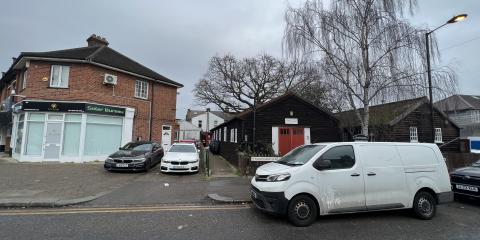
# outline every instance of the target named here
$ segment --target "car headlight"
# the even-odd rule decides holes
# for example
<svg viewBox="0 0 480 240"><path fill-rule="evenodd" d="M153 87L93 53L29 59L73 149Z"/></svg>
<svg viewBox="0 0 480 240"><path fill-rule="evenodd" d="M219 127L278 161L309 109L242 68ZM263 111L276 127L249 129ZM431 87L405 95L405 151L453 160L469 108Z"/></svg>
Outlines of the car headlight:
<svg viewBox="0 0 480 240"><path fill-rule="evenodd" d="M199 161L199 159L194 159L196 160L189 161L189 163L195 163Z"/></svg>
<svg viewBox="0 0 480 240"><path fill-rule="evenodd" d="M131 159L134 161L132 162L142 162L146 161L146 158L144 157L142 158Z"/></svg>
<svg viewBox="0 0 480 240"><path fill-rule="evenodd" d="M290 179L291 175L288 173L279 173L281 174L277 174L269 175L266 179L267 182L272 182L285 181L289 179Z"/></svg>
<svg viewBox="0 0 480 240"><path fill-rule="evenodd" d="M109 157L107 157L107 160L106 158L105 162L112 163L114 162L113 158Z"/></svg>
<svg viewBox="0 0 480 240"><path fill-rule="evenodd" d="M162 159L162 162L165 163L171 163L171 161L166 159Z"/></svg>

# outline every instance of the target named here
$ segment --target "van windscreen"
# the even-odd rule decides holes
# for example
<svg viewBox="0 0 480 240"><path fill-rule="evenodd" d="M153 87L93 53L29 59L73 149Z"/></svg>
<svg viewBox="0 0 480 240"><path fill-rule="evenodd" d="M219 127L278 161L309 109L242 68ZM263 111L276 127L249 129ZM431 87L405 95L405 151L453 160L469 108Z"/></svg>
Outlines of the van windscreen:
<svg viewBox="0 0 480 240"><path fill-rule="evenodd" d="M279 160L275 162L277 163L292 166L296 166L305 164L307 162L317 153L326 146L324 145L306 145L297 148L291 151L286 155Z"/></svg>

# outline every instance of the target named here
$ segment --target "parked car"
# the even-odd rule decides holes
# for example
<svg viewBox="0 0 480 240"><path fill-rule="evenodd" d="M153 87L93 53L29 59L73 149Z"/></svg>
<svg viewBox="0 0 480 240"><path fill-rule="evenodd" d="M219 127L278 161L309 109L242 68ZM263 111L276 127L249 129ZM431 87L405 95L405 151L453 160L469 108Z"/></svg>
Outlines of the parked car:
<svg viewBox="0 0 480 240"><path fill-rule="evenodd" d="M268 212L283 215L287 215L289 220L296 226L307 226L314 222L318 215L324 215L394 209L413 209L416 216L422 219L431 219L436 214L436 204L452 201L453 197L447 168L439 148L434 144L410 143L395 143L343 142L339 143L310 144L298 147L290 152L279 160L262 166L257 169L255 177L251 180L251 197L255 206L259 209Z"/></svg>
<svg viewBox="0 0 480 240"><path fill-rule="evenodd" d="M480 198L480 191L479 193L480 185L480 160L476 161L478 162L473 163L470 167L466 167L458 169L450 173L452 185L452 189L456 197L457 196L464 196L471 197Z"/></svg>
<svg viewBox="0 0 480 240"><path fill-rule="evenodd" d="M104 168L109 171L115 170L126 171L147 171L154 166L160 162L164 154L164 151L160 144L154 142L148 141L138 141L134 142L128 142L125 146L121 147L118 151L112 154L106 159L104 164Z"/></svg>
<svg viewBox="0 0 480 240"><path fill-rule="evenodd" d="M199 172L199 151L193 143L174 143L170 148L162 159L160 166L160 170L163 172Z"/></svg>

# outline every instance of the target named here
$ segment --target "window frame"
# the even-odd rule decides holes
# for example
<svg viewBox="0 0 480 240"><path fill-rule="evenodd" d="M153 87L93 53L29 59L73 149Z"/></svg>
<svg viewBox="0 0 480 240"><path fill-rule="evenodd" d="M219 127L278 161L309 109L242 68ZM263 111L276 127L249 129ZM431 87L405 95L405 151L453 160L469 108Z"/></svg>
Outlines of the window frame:
<svg viewBox="0 0 480 240"><path fill-rule="evenodd" d="M149 82L142 80L136 80L135 85L135 90L134 97L137 98L147 100L149 95ZM142 87L145 86L145 96L142 96Z"/></svg>
<svg viewBox="0 0 480 240"><path fill-rule="evenodd" d="M52 88L62 88L64 89L69 88L70 69L70 66L68 65L64 65L52 64L51 67L50 72L50 76L49 87ZM58 84L59 82L58 86L55 86L51 83L53 83L54 68L55 66L59 67L59 71L58 78L59 76ZM62 86L62 84L64 81L64 80L62 76L63 74L64 68L68 68L68 76L66 80L66 86Z"/></svg>
<svg viewBox="0 0 480 240"><path fill-rule="evenodd" d="M337 148L342 147L350 147L352 151L353 157L353 163L350 167L342 168L332 168L321 170L323 171L327 171L342 170L346 170L353 169L356 165L356 161L355 150L353 145L338 145L330 148L323 152L314 162L314 164L318 161L328 160L332 162L332 160L330 159L324 159L324 155L328 153L330 151Z"/></svg>
<svg viewBox="0 0 480 240"><path fill-rule="evenodd" d="M435 134L434 138L435 136L434 141L436 143L443 143L443 136L442 129L440 128L435 128Z"/></svg>
<svg viewBox="0 0 480 240"><path fill-rule="evenodd" d="M410 126L409 130L410 142L414 143L418 143L418 128L413 126Z"/></svg>
<svg viewBox="0 0 480 240"><path fill-rule="evenodd" d="M28 70L27 69L23 71L21 85L21 90L24 90L26 88L27 80L27 74Z"/></svg>

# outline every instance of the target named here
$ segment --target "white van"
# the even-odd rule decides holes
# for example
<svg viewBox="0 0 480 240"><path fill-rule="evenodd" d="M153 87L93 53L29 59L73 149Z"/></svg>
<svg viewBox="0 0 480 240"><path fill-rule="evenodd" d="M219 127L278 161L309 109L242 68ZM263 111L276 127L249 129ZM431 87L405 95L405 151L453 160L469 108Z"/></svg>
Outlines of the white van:
<svg viewBox="0 0 480 240"><path fill-rule="evenodd" d="M447 168L439 148L434 144L412 143L397 143L341 142L339 143L322 143L301 146L293 150L276 162L269 163L258 168L254 177L251 182L251 196L255 206L264 211L287 216L292 223L297 226L307 226L314 222L318 215L325 215L356 212L412 208L417 216L422 219L431 219L436 213L436 204L452 201L453 197Z"/></svg>

